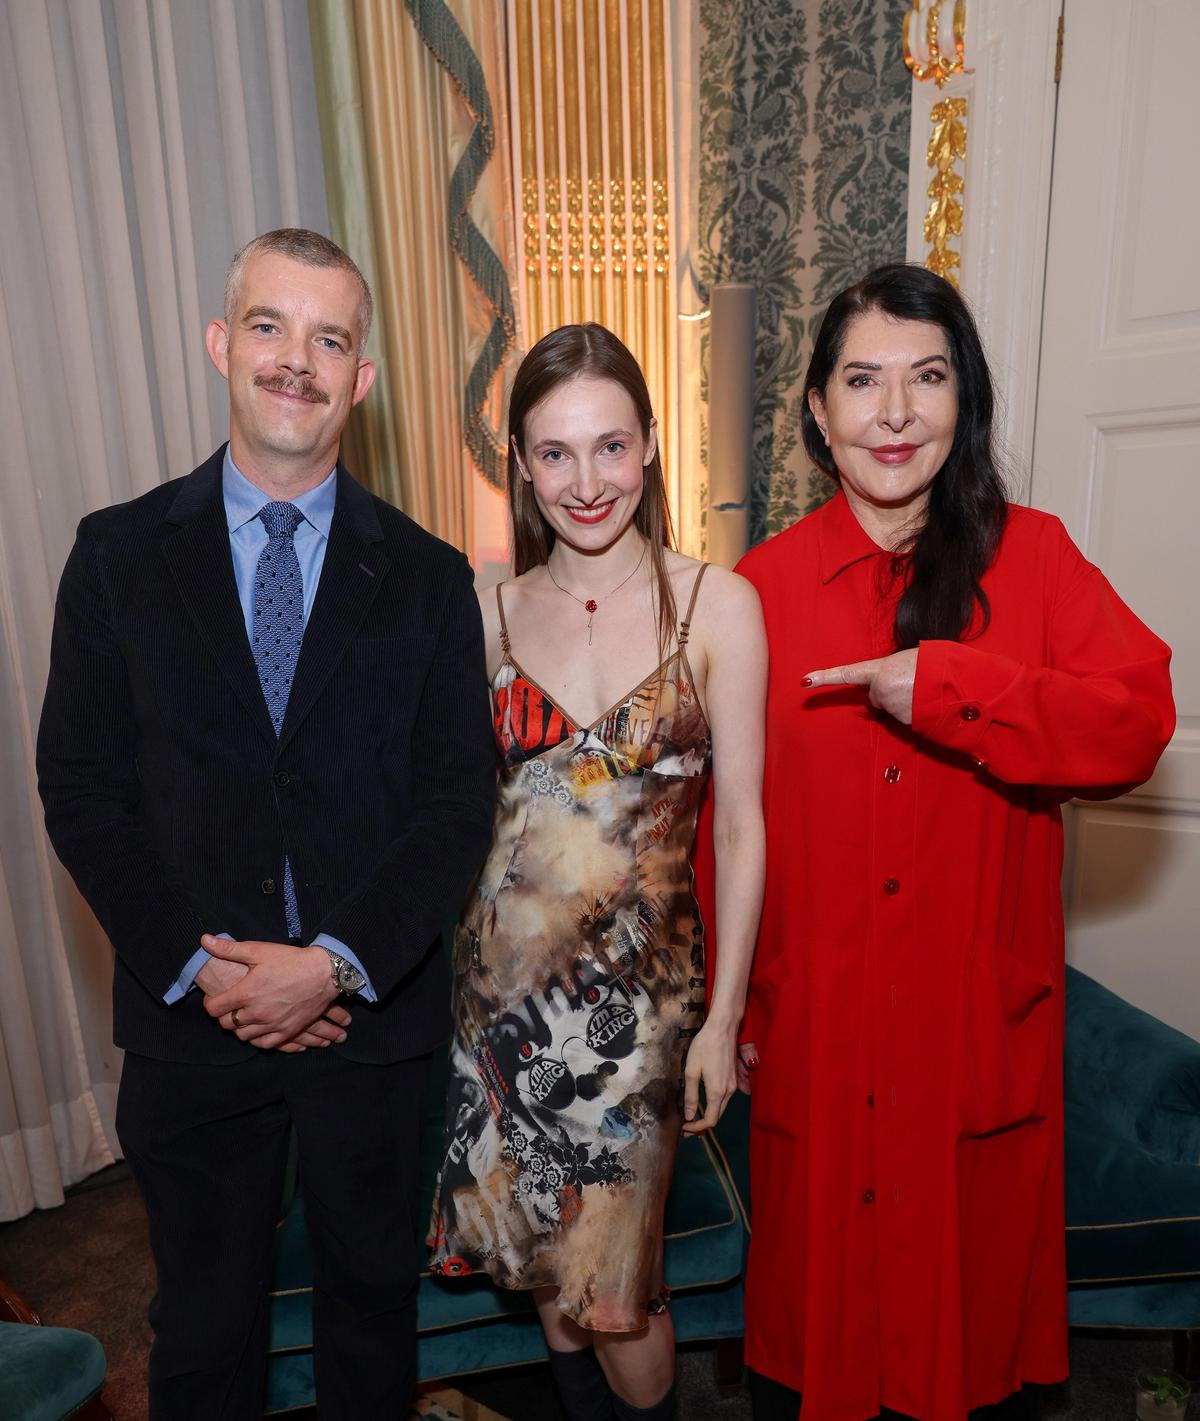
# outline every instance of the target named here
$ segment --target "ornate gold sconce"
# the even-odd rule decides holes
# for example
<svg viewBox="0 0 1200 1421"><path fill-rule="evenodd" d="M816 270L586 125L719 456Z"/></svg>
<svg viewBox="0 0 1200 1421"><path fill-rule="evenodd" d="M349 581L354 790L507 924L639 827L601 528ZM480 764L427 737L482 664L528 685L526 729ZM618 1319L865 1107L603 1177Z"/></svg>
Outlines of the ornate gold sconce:
<svg viewBox="0 0 1200 1421"><path fill-rule="evenodd" d="M957 96L940 99L931 109L931 132L927 150L927 166L935 171L926 192L931 201L923 225L924 238L929 247L924 265L956 286L961 254L951 243L962 234L964 179L957 167L966 160L968 98ZM955 0L952 23L953 59L940 49L940 20L941 0L934 0L928 11L925 26L925 59L920 59L913 53L913 24L920 19L922 0L912 0L912 7L903 18L902 47L905 64L917 82L934 82L940 91L955 75L972 73L965 66L966 0Z"/></svg>
<svg viewBox="0 0 1200 1421"><path fill-rule="evenodd" d="M916 80L924 82L932 79L941 90L954 74L965 72L965 0L955 0L952 34L955 56L953 60L941 52L939 33L941 0L937 0L931 7L926 21L926 38L927 60L923 64L914 57L911 41L911 27L914 17L920 17L921 0L913 0L911 10L905 14L902 30L902 42L905 64Z"/></svg>

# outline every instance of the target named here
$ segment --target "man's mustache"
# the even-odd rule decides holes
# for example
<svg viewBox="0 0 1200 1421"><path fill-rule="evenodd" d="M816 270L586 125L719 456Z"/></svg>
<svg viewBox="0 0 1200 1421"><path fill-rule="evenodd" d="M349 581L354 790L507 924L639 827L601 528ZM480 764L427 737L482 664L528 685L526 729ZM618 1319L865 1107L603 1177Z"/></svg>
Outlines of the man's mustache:
<svg viewBox="0 0 1200 1421"><path fill-rule="evenodd" d="M268 377L256 375L253 382L257 387L272 391L280 392L303 399L312 403L329 404L330 396L311 380L302 378L298 379L284 376Z"/></svg>

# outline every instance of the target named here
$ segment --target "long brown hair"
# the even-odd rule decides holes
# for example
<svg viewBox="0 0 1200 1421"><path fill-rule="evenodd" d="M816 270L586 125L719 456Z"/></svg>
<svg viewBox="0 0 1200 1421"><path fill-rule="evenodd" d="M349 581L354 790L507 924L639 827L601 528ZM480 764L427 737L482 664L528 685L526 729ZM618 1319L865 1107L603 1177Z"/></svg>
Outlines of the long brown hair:
<svg viewBox="0 0 1200 1421"><path fill-rule="evenodd" d="M545 336L527 353L516 374L509 403L508 491L512 532L513 560L516 576L547 562L556 536L539 510L531 484L523 478L517 455L525 459L525 421L530 411L561 384L580 377L613 380L627 392L635 405L643 438L649 438L653 411L644 375L634 356L615 334L597 323L563 325ZM633 522L647 543L654 581L660 655L674 635L677 608L664 554L673 544L673 534L659 447L644 469L643 492Z"/></svg>

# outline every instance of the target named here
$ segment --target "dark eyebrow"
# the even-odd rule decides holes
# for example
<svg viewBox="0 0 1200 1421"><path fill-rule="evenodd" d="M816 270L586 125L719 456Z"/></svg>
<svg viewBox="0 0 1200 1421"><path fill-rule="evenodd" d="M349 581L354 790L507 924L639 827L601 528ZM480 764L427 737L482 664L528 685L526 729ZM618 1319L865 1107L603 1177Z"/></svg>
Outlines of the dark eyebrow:
<svg viewBox="0 0 1200 1421"><path fill-rule="evenodd" d="M248 309L243 318L243 322L250 323L263 320L268 320L283 323L284 319L283 313L276 308L264 306L255 306ZM353 343L351 333L343 327L330 323L325 323L318 328L319 333L337 336L344 341L347 347Z"/></svg>
<svg viewBox="0 0 1200 1421"><path fill-rule="evenodd" d="M622 429L607 431L595 439L594 444L602 444L613 440L619 436L630 440L633 436L629 431ZM536 442L532 447L537 450L546 447L566 448L570 446L571 441L548 437Z"/></svg>
<svg viewBox="0 0 1200 1421"><path fill-rule="evenodd" d="M880 364L861 361L851 361L844 364L843 369L861 369L871 371L879 371L883 368ZM916 369L936 361L940 361L944 364L948 364L946 357L940 354L934 354L913 362L910 368Z"/></svg>

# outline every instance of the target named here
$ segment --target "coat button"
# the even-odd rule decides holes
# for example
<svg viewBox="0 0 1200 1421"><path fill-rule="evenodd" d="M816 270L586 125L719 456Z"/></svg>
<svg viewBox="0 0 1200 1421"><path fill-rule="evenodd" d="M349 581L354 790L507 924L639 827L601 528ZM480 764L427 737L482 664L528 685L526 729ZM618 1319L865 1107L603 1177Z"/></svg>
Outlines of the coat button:
<svg viewBox="0 0 1200 1421"><path fill-rule="evenodd" d="M867 1098L867 1106L873 1108L875 1104L875 1096L873 1091L868 1093Z"/></svg>
<svg viewBox="0 0 1200 1421"><path fill-rule="evenodd" d="M265 895L269 896L275 894L277 890L275 880L269 878L261 882L261 892Z"/></svg>
<svg viewBox="0 0 1200 1421"><path fill-rule="evenodd" d="M864 1204L869 1205L873 1203L875 1199L875 1193L871 1188L863 1191L861 1198Z"/></svg>
<svg viewBox="0 0 1200 1421"><path fill-rule="evenodd" d="M891 784L895 784L901 777L901 770L896 764L889 764L883 772L883 777L886 783Z"/></svg>
<svg viewBox="0 0 1200 1421"><path fill-rule="evenodd" d="M961 718L965 721L971 722L980 719L980 711L978 707L970 705L962 707L960 714Z"/></svg>
<svg viewBox="0 0 1200 1421"><path fill-rule="evenodd" d="M889 878L884 881L882 886L885 894L893 896L899 892L901 886L899 880L895 878Z"/></svg>
<svg viewBox="0 0 1200 1421"><path fill-rule="evenodd" d="M290 782L290 775L285 771L280 771L275 774L274 778L276 785L282 787L287 786Z"/></svg>

